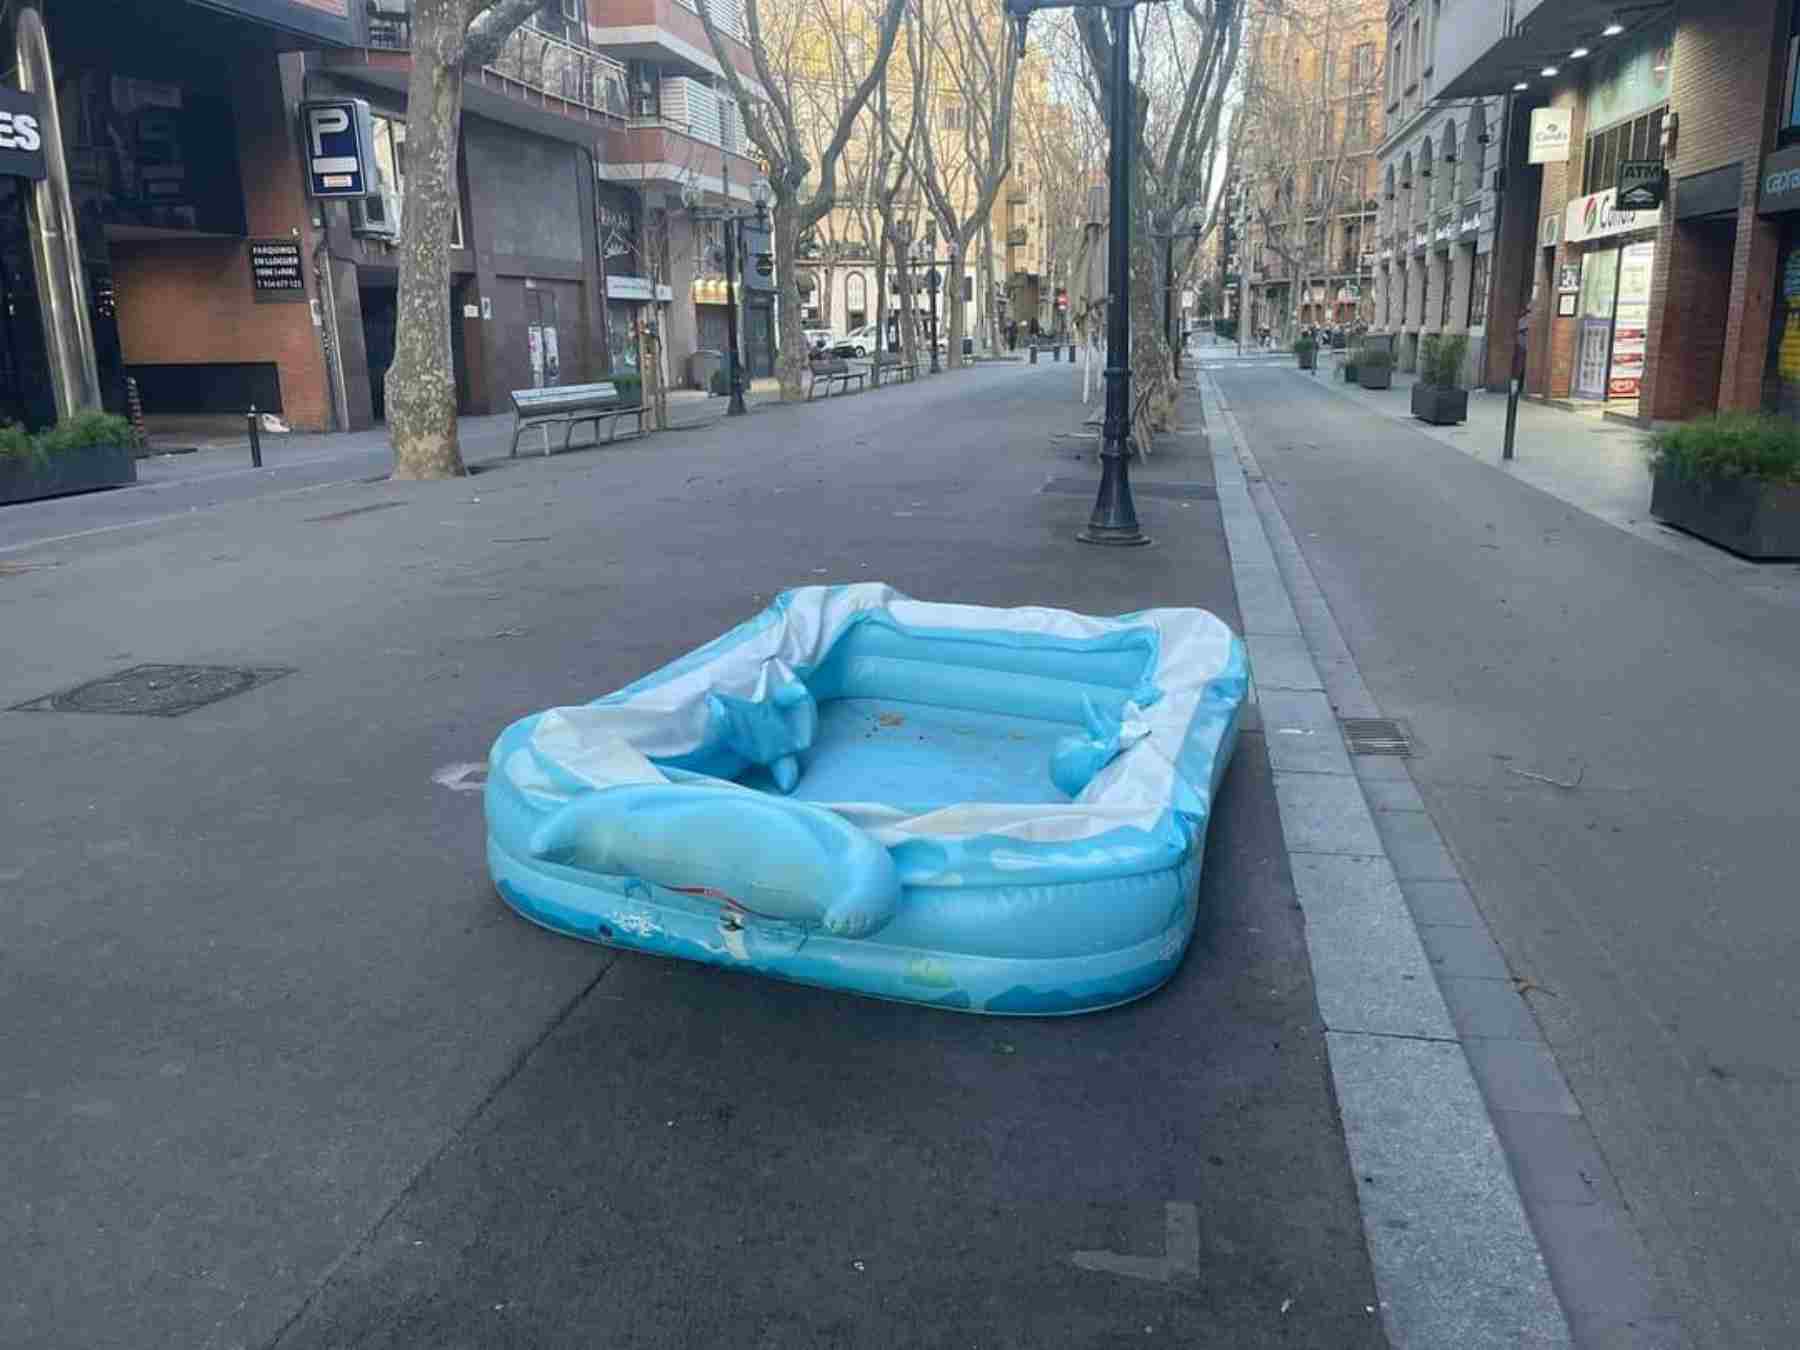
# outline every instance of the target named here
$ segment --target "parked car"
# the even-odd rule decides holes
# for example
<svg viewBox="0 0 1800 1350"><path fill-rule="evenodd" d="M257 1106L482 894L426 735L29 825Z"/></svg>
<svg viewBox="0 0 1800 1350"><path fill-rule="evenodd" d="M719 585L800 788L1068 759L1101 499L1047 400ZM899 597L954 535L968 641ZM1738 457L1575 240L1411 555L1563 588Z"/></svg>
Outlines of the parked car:
<svg viewBox="0 0 1800 1350"><path fill-rule="evenodd" d="M842 357L864 357L876 350L878 325L870 323L853 330L844 337L837 340L831 349L834 355Z"/></svg>
<svg viewBox="0 0 1800 1350"><path fill-rule="evenodd" d="M829 328L808 327L802 329L803 337L811 351L818 352L833 351L840 340Z"/></svg>

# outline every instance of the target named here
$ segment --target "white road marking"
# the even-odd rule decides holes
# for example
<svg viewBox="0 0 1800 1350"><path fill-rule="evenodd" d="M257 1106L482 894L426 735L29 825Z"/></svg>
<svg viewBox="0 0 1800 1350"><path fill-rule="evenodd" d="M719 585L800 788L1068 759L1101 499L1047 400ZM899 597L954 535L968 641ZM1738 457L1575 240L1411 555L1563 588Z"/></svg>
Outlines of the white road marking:
<svg viewBox="0 0 1800 1350"><path fill-rule="evenodd" d="M1078 1251L1072 1254L1072 1263L1084 1269L1164 1283L1168 1283L1177 1278L1195 1278L1200 1274L1198 1213L1196 1205L1188 1202L1168 1202L1165 1207L1166 1217L1165 1254L1156 1258L1126 1256L1106 1251Z"/></svg>

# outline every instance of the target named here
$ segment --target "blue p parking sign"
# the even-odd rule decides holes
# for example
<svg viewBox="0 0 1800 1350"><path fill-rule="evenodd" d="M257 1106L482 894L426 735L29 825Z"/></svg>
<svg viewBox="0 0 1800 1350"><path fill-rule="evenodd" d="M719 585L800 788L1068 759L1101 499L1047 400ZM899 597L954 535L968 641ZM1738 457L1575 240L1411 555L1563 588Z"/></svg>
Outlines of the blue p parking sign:
<svg viewBox="0 0 1800 1350"><path fill-rule="evenodd" d="M360 99L309 100L301 106L310 195L315 198L353 198L369 196L378 191L371 156L373 137L369 103Z"/></svg>

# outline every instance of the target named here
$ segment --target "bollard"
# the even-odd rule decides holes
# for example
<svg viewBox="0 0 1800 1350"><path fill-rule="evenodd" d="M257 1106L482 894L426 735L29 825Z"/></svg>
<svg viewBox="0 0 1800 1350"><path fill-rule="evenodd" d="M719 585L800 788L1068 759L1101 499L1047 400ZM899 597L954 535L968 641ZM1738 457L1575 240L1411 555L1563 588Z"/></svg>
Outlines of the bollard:
<svg viewBox="0 0 1800 1350"><path fill-rule="evenodd" d="M1030 348L1029 364L1038 364L1039 350L1034 343Z"/></svg>
<svg viewBox="0 0 1800 1350"><path fill-rule="evenodd" d="M1062 357L1062 347L1058 343L1053 349L1053 361L1060 364Z"/></svg>
<svg viewBox="0 0 1800 1350"><path fill-rule="evenodd" d="M262 467L262 460L260 442L259 415L253 404L247 414L247 418L252 466L258 468Z"/></svg>
<svg viewBox="0 0 1800 1350"><path fill-rule="evenodd" d="M1076 359L1076 347L1073 342L1068 345L1068 359L1070 364L1074 364Z"/></svg>

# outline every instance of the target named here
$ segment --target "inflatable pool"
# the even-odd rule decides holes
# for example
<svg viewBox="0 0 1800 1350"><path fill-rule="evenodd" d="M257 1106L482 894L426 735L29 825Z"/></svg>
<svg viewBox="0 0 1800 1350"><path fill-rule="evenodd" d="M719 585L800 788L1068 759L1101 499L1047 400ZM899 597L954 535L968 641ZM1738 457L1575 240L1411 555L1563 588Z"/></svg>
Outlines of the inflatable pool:
<svg viewBox="0 0 1800 1350"><path fill-rule="evenodd" d="M505 729L492 750L485 796L490 870L501 897L527 918L569 936L890 999L993 1014L1069 1014L1120 1004L1155 990L1177 970L1195 925L1198 880L1210 806L1232 752L1247 684L1243 644L1206 611L1167 608L1107 619L1041 608L1007 610L914 601L880 584L794 589L747 623L625 688L589 704L536 713Z"/></svg>

